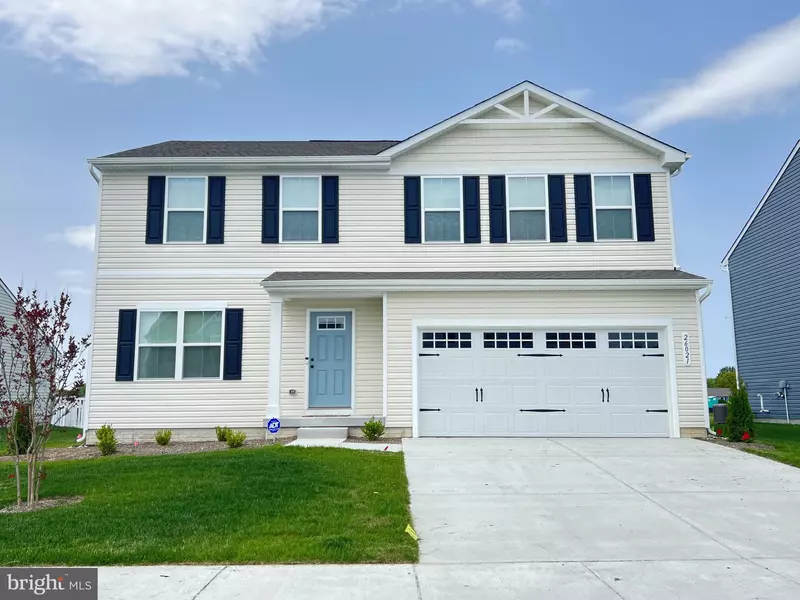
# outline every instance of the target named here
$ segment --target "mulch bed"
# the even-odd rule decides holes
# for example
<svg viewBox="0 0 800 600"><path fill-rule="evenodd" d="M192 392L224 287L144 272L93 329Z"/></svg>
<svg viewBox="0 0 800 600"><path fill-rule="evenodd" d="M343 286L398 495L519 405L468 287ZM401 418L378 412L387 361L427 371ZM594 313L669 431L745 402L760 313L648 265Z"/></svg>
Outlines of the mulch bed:
<svg viewBox="0 0 800 600"><path fill-rule="evenodd" d="M752 450L775 450L774 446L756 441L738 442L733 442L721 437L717 437L709 435L706 439L706 441L719 445L734 448L741 450L749 449Z"/></svg>
<svg viewBox="0 0 800 600"><path fill-rule="evenodd" d="M15 505L10 505L0 509L0 514L27 513L52 508L60 507L78 503L83 500L83 496L70 496L68 497L61 497L45 498L40 500L32 505L23 504L20 506Z"/></svg>
<svg viewBox="0 0 800 600"><path fill-rule="evenodd" d="M233 451L237 449L230 449L225 442L212 441L192 442L181 442L171 442L166 446L161 446L153 442L141 443L137 445L129 444L118 444L115 456L146 456L180 454L226 450ZM94 458L103 456L96 446L78 446L66 448L55 448L45 450L45 460L70 460ZM278 438L275 442L271 440L247 440L242 448L254 448L276 444L284 445L294 440L294 436L286 438ZM0 461L12 461L12 456L0 456Z"/></svg>

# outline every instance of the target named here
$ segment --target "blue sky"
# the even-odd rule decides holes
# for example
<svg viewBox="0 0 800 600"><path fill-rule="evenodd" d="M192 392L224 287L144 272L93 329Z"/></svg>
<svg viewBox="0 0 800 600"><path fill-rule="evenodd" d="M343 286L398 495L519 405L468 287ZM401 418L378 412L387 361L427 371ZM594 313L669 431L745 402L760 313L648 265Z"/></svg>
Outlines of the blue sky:
<svg viewBox="0 0 800 600"><path fill-rule="evenodd" d="M100 12L92 0L0 0L0 257L0 276L13 288L21 282L53 293L68 285L74 296L74 324L79 331L88 331L96 191L84 159L168 139L401 139L524 79L567 94L601 112L656 133L658 138L691 152L693 158L673 183L679 263L685 269L716 280L703 312L708 373L733 361L731 313L727 277L719 263L800 134L800 24L796 1L673 1L667 5L637 0L233 0L165 0L136 3L106 0Z"/></svg>

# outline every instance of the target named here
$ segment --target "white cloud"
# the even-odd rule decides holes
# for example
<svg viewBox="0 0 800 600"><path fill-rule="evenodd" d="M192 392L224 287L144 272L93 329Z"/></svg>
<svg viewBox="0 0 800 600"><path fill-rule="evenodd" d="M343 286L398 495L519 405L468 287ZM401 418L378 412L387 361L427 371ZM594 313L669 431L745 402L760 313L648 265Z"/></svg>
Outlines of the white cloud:
<svg viewBox="0 0 800 600"><path fill-rule="evenodd" d="M89 225L87 226L81 226L67 227L63 232L48 234L45 239L51 242L65 242L76 247L83 248L93 251L95 246L95 235L96 229L95 225Z"/></svg>
<svg viewBox="0 0 800 600"><path fill-rule="evenodd" d="M257 58L262 47L276 37L291 37L322 25L334 16L353 10L360 0L192 0L105 0L100 4L95 0L0 0L0 22L10 26L14 34L13 41L23 50L38 57L51 60L67 58L86 64L100 78L124 83L146 76L188 75L190 63L201 61L210 63L224 69L252 64Z"/></svg>
<svg viewBox="0 0 800 600"><path fill-rule="evenodd" d="M495 51L511 54L516 54L524 51L528 49L528 44L522 40L516 38L500 37L494 43L494 47Z"/></svg>
<svg viewBox="0 0 800 600"><path fill-rule="evenodd" d="M85 276L85 272L81 270L77 269L61 269L56 271L56 275L61 279L74 280L82 280Z"/></svg>
<svg viewBox="0 0 800 600"><path fill-rule="evenodd" d="M523 10L521 0L472 0L473 5L479 8L486 8L498 14L504 19L508 21L515 21L520 19L523 15Z"/></svg>
<svg viewBox="0 0 800 600"><path fill-rule="evenodd" d="M583 104L589 100L593 96L594 92L591 88L575 88L564 91L562 95L571 100L578 103Z"/></svg>
<svg viewBox="0 0 800 600"><path fill-rule="evenodd" d="M746 115L774 108L775 104L786 98L789 92L800 87L800 17L755 36L732 50L688 81L676 85L637 102L641 114L635 126L648 131L654 131L688 120L706 117L721 118Z"/></svg>

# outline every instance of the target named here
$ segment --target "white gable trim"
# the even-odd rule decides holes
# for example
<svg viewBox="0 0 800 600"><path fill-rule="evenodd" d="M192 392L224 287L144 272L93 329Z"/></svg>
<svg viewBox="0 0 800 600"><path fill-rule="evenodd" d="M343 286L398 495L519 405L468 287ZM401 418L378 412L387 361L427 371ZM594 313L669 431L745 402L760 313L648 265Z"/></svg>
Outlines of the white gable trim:
<svg viewBox="0 0 800 600"><path fill-rule="evenodd" d="M727 269L729 259L758 215L764 205L791 162L800 150L800 140L798 140L793 149L779 171L753 212L724 258L721 265L723 269Z"/></svg>
<svg viewBox="0 0 800 600"><path fill-rule="evenodd" d="M423 143L444 133L459 124L476 123L475 117L521 94L527 95L532 94L575 114L574 118L551 119L549 123L540 118L541 114L523 115L519 119L512 118L501 120L503 124L518 123L522 126L529 125L550 124L554 121L565 124L590 122L604 130L637 145L658 153L665 165L670 165L670 170L675 171L690 158L689 154L596 112L529 81L525 81L511 88L414 135L376 155L379 156L396 157L409 151ZM484 119L483 124L490 124L496 120Z"/></svg>
<svg viewBox="0 0 800 600"><path fill-rule="evenodd" d="M0 280L0 292L4 292L12 301L16 301L16 296L5 283L1 278Z"/></svg>

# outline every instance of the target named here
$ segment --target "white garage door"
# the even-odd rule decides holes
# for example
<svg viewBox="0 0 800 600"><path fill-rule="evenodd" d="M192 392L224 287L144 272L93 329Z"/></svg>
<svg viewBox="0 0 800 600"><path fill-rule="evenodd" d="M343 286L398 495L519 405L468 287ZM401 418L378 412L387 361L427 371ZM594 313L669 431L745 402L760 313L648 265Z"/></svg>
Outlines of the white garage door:
<svg viewBox="0 0 800 600"><path fill-rule="evenodd" d="M669 436L666 341L664 330L623 328L603 329L552 328L548 329L447 329L424 329L419 332L418 383L419 435L424 436L576 436L599 437L628 436Z"/></svg>

